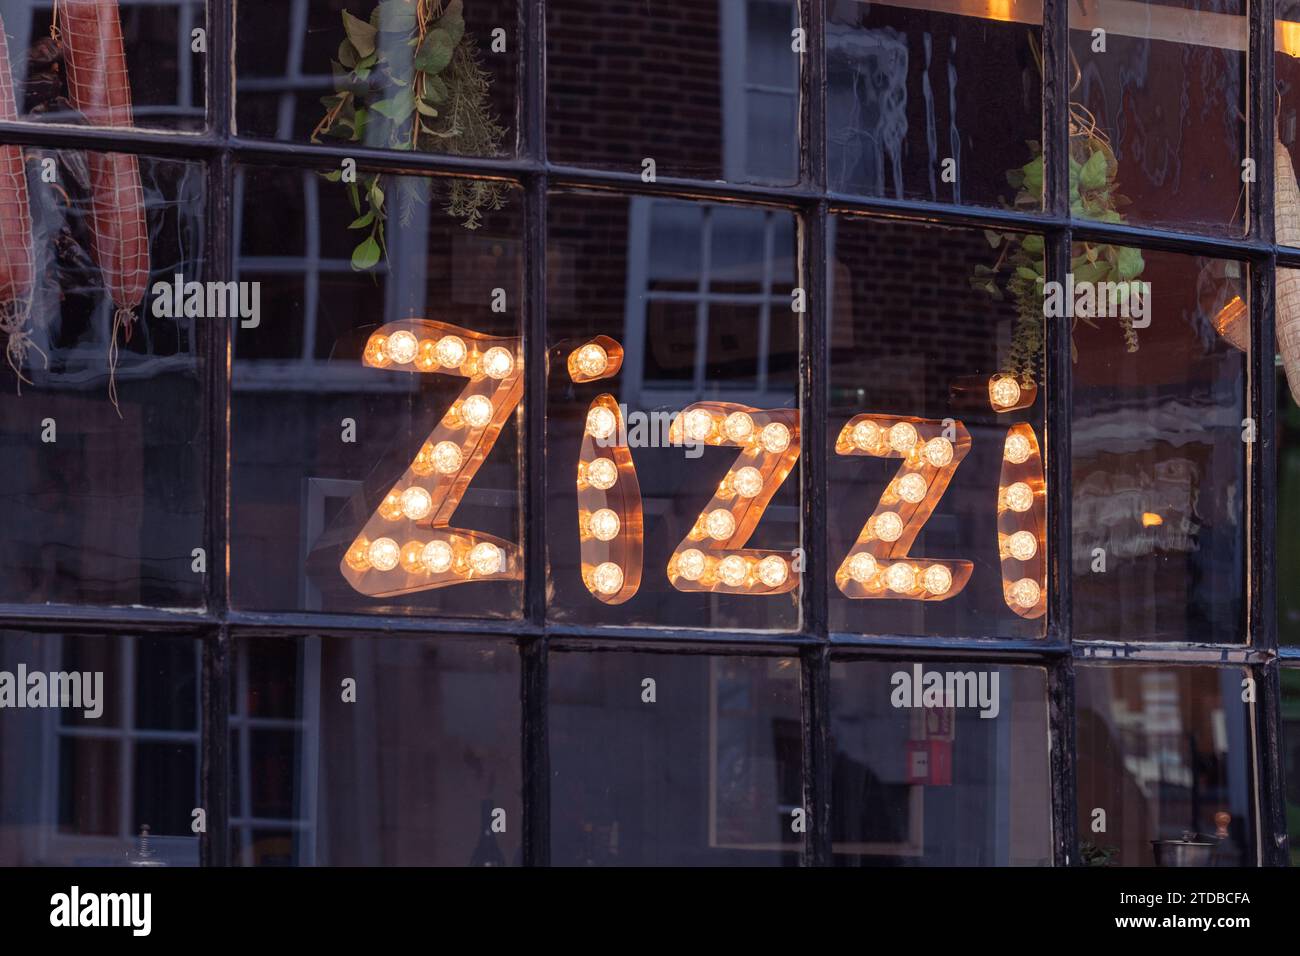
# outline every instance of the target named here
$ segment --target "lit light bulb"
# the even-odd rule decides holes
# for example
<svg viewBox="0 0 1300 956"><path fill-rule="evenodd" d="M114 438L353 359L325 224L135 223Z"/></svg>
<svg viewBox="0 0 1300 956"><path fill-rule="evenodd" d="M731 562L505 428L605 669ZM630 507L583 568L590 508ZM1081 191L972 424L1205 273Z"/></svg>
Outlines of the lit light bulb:
<svg viewBox="0 0 1300 956"><path fill-rule="evenodd" d="M415 540L407 542L402 548L401 555L401 563L406 572L414 574L424 571L423 553L424 543Z"/></svg>
<svg viewBox="0 0 1300 956"><path fill-rule="evenodd" d="M898 593L906 593L915 589L916 585L917 573L915 567L905 562L900 562L890 565L885 572L885 584L891 590Z"/></svg>
<svg viewBox="0 0 1300 956"><path fill-rule="evenodd" d="M861 584L867 584L874 578L878 570L878 564L873 555L867 552L859 552L849 560L847 569L850 577L855 581Z"/></svg>
<svg viewBox="0 0 1300 956"><path fill-rule="evenodd" d="M1007 539L1007 551L1010 556L1018 560L1025 561L1032 559L1038 551L1037 537L1031 532L1022 530L1014 533Z"/></svg>
<svg viewBox="0 0 1300 956"><path fill-rule="evenodd" d="M400 548L393 539L386 537L381 537L372 542L369 547L368 556L371 565L376 569L382 571L388 571L393 569L398 565L400 558Z"/></svg>
<svg viewBox="0 0 1300 956"><path fill-rule="evenodd" d="M903 475L897 482L897 493L904 501L915 504L923 500L926 494L928 486L923 476L917 473L913 472Z"/></svg>
<svg viewBox="0 0 1300 956"><path fill-rule="evenodd" d="M588 530L591 536L601 541L610 541L618 535L620 527L620 521L618 516L612 509L602 508L592 513L588 519Z"/></svg>
<svg viewBox="0 0 1300 956"><path fill-rule="evenodd" d="M683 417L683 430L687 438L694 441L704 441L708 439L713 430L713 416L706 410L697 408L690 411Z"/></svg>
<svg viewBox="0 0 1300 956"><path fill-rule="evenodd" d="M602 440L610 437L614 432L617 426L617 418L611 410L603 406L598 406L591 409L588 414L586 424L586 431L595 438Z"/></svg>
<svg viewBox="0 0 1300 956"><path fill-rule="evenodd" d="M946 593L952 588L953 578L949 569L942 565L935 564L926 569L922 577L922 583L925 590L934 595L941 595Z"/></svg>
<svg viewBox="0 0 1300 956"><path fill-rule="evenodd" d="M736 521L731 512L723 508L719 508L708 513L705 520L705 531L712 538L719 541L727 540L735 533Z"/></svg>
<svg viewBox="0 0 1300 956"><path fill-rule="evenodd" d="M744 412L737 411L728 415L724 422L723 429L728 438L734 442L743 443L748 441L754 430L754 422L750 415Z"/></svg>
<svg viewBox="0 0 1300 956"><path fill-rule="evenodd" d="M418 339L411 332L404 330L395 331L389 338L387 345L388 353L394 362L401 365L411 364L417 356L419 345Z"/></svg>
<svg viewBox="0 0 1300 956"><path fill-rule="evenodd" d="M733 489L740 497L752 498L758 495L763 487L763 478L761 472L753 466L745 466L735 472L731 481Z"/></svg>
<svg viewBox="0 0 1300 956"><path fill-rule="evenodd" d="M435 470L441 474L448 475L453 474L461 468L463 460L460 448L456 443L449 441L441 441L432 449L432 462Z"/></svg>
<svg viewBox="0 0 1300 956"><path fill-rule="evenodd" d="M360 572L368 570L371 566L368 555L369 543L365 538L359 538L350 547L346 555L346 562L352 570Z"/></svg>
<svg viewBox="0 0 1300 956"><path fill-rule="evenodd" d="M876 516L873 521L873 529L875 536L881 540L890 542L898 540L901 536L904 526L901 518L896 512L886 511Z"/></svg>
<svg viewBox="0 0 1300 956"><path fill-rule="evenodd" d="M585 476L587 482L590 486L599 490L607 490L615 484L618 476L617 467L614 461L608 458L596 458L587 465Z"/></svg>
<svg viewBox="0 0 1300 956"><path fill-rule="evenodd" d="M434 339L420 339L417 356L415 360L417 367L424 371L432 371L438 367L437 344Z"/></svg>
<svg viewBox="0 0 1300 956"><path fill-rule="evenodd" d="M1041 596L1041 590L1037 582L1030 578L1023 578L1010 585L1009 592L1012 601L1018 606L1024 608L1031 608L1037 605Z"/></svg>
<svg viewBox="0 0 1300 956"><path fill-rule="evenodd" d="M425 443L413 461L411 467L414 473L421 476L427 476L433 473L434 469L433 458L433 447L427 443Z"/></svg>
<svg viewBox="0 0 1300 956"><path fill-rule="evenodd" d="M425 545L422 554L422 559L425 566L431 573L443 573L449 570L453 561L454 553L450 544L444 540L434 540Z"/></svg>
<svg viewBox="0 0 1300 956"><path fill-rule="evenodd" d="M481 575L488 575L501 571L504 563L504 554L500 548L491 542L481 542L472 549L469 556L469 562L473 571Z"/></svg>
<svg viewBox="0 0 1300 956"><path fill-rule="evenodd" d="M1004 447L1004 456L1006 460L1015 464L1024 463L1029 457L1032 451L1032 444L1024 434L1012 433L1007 436Z"/></svg>
<svg viewBox="0 0 1300 956"><path fill-rule="evenodd" d="M368 340L363 355L363 359L366 364L377 367L385 367L392 362L387 349L388 337L381 334L374 334Z"/></svg>
<svg viewBox="0 0 1300 956"><path fill-rule="evenodd" d="M1013 511L1022 513L1027 511L1032 507L1034 495L1032 490L1025 482L1016 482L1006 488L1004 496L1007 507Z"/></svg>
<svg viewBox="0 0 1300 956"><path fill-rule="evenodd" d="M484 395L472 395L465 399L461 407L461 415L469 426L477 428L485 427L492 419L492 401Z"/></svg>
<svg viewBox="0 0 1300 956"><path fill-rule="evenodd" d="M990 400L995 407L1004 408L1012 408L1021 398L1021 389L1014 377L1002 377L991 381L989 386Z"/></svg>
<svg viewBox="0 0 1300 956"><path fill-rule="evenodd" d="M401 494L401 511L409 520L419 520L425 518L432 511L432 501L430 493L422 487L416 486L410 486Z"/></svg>
<svg viewBox="0 0 1300 956"><path fill-rule="evenodd" d="M617 593L623 586L624 577L622 569L616 564L612 562L604 562L596 567L592 572L592 582L596 591L601 594L610 595Z"/></svg>
<svg viewBox="0 0 1300 956"><path fill-rule="evenodd" d="M599 344L593 342L582 346L573 355L574 367L582 374L591 378L597 378L605 372L609 364L608 355L605 349Z"/></svg>
<svg viewBox="0 0 1300 956"><path fill-rule="evenodd" d="M771 422L762 429L760 436L760 441L763 447L767 452L776 454L783 452L789 447L791 440L790 430L785 424L778 422Z"/></svg>
<svg viewBox="0 0 1300 956"><path fill-rule="evenodd" d="M718 566L718 577L724 584L734 587L742 586L746 581L749 570L749 563L744 557L737 555L730 555L722 560Z"/></svg>
<svg viewBox="0 0 1300 956"><path fill-rule="evenodd" d="M436 355L439 362L444 368L458 368L466 359L468 352L466 344L459 336L449 335L439 339L436 348Z"/></svg>
<svg viewBox="0 0 1300 956"><path fill-rule="evenodd" d="M788 565L784 559L776 555L769 555L759 562L757 571L758 577L767 587L777 587L785 583L789 574Z"/></svg>
<svg viewBox="0 0 1300 956"><path fill-rule="evenodd" d="M380 504L378 510L381 516L387 520L394 521L399 520L403 515L403 511L401 495L395 490L389 492Z"/></svg>
<svg viewBox="0 0 1300 956"><path fill-rule="evenodd" d="M954 454L953 444L947 439L942 437L936 437L929 440L924 447L923 454L926 460L930 465L940 468L944 467L952 461Z"/></svg>
<svg viewBox="0 0 1300 956"><path fill-rule="evenodd" d="M874 449L879 445L881 436L881 429L875 421L865 420L852 427L851 438L854 445L860 450L867 451Z"/></svg>
<svg viewBox="0 0 1300 956"><path fill-rule="evenodd" d="M508 349L499 346L495 346L487 350L483 357L483 369L488 376L495 379L505 379L514 369L514 357Z"/></svg>
<svg viewBox="0 0 1300 956"><path fill-rule="evenodd" d="M687 580L695 581L702 577L706 568L706 559L703 553L696 549L689 549L678 555L676 564L678 575Z"/></svg>
<svg viewBox="0 0 1300 956"><path fill-rule="evenodd" d="M897 422L889 429L889 443L891 448L901 453L906 454L914 447L918 439L918 435L914 426L908 422Z"/></svg>

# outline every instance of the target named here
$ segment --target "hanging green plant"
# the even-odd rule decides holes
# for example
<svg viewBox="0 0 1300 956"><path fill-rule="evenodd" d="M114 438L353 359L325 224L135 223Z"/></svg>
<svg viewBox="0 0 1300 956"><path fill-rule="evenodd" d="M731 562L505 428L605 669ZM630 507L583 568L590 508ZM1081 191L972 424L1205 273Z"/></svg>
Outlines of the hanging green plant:
<svg viewBox="0 0 1300 956"><path fill-rule="evenodd" d="M970 282L1000 301L1008 298L1016 304L1017 314L1005 370L1027 385L1034 384L1043 355L1045 265L1043 236L985 231L986 239L999 256L993 266L976 265ZM1069 192L1071 215L1111 223L1125 222L1119 210L1130 201L1118 192L1118 163L1107 137L1088 110L1073 101L1070 106L1069 157ZM1139 278L1146 266L1139 249L1111 244L1083 242L1075 245L1082 250L1071 257L1070 270L1075 283L1129 283ZM1018 211L1036 211L1041 208L1044 177L1042 146L1029 140L1030 162L1006 173L1009 184L1018 190L1011 206ZM1117 316L1129 352L1137 352L1140 344L1130 315ZM1099 326L1089 317L1073 317L1071 330L1080 319L1095 328ZM1077 351L1071 338L1071 357L1077 361ZM1031 37L1031 45L1041 67L1039 52Z"/></svg>
<svg viewBox="0 0 1300 956"><path fill-rule="evenodd" d="M491 80L480 64L475 41L466 31L461 0L381 0L365 21L344 10L342 16L345 35L332 64L335 92L321 99L326 111L311 137L315 144L326 138L408 151L432 151L469 156L490 156L500 151L504 133L489 105ZM345 183L356 217L348 228L367 233L351 254L353 269L370 270L386 255L385 227L395 203L399 223L408 225L417 206L430 202L435 184L430 178L379 173L359 173L354 181ZM497 181L455 178L447 188L444 210L471 231L481 225L483 211L503 208L507 186ZM333 182L343 181L342 170L334 170L324 177Z"/></svg>

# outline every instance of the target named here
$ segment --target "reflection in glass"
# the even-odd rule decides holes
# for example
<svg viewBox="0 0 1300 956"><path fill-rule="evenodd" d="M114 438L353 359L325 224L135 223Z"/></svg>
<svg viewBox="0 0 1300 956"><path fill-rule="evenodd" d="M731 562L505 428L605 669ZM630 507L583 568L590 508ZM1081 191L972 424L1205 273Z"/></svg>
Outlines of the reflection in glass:
<svg viewBox="0 0 1300 956"><path fill-rule="evenodd" d="M1147 251L1123 250L1141 256L1140 281L1150 288L1134 301L1128 318L1109 306L1106 315L1073 319L1074 370L1072 415L1074 625L1076 637L1105 639L1240 642L1243 638L1243 608L1246 559L1246 449L1250 436L1246 393L1249 338L1247 269L1242 263ZM1080 279L1076 295L1065 298L1079 306L1085 282ZM1086 246L1075 246L1076 263L1086 256Z"/></svg>
<svg viewBox="0 0 1300 956"><path fill-rule="evenodd" d="M1300 669L1285 668L1280 671L1281 688L1282 770L1284 778L1287 822L1290 841L1291 866L1300 865Z"/></svg>
<svg viewBox="0 0 1300 956"><path fill-rule="evenodd" d="M427 360L446 370L456 365L452 339L431 344L434 352L413 354L404 364L366 352L382 325L411 318L432 319L487 336L518 337L522 292L522 204L518 189L500 185L501 208L487 211L473 230L445 207L449 191L473 180L432 179L359 171L358 182L376 182L392 212L383 224L382 243L374 238L380 226L366 218L345 185L312 172L251 166L239 169L236 182L237 278L260 283L265 317L260 326L237 329L233 374L232 599L239 606L266 609L353 610L507 616L519 611L520 583L493 579L381 598L368 598L351 587L339 567L369 519L385 503L408 466L424 470L430 436L442 421L457 418L465 385L490 374L478 363L471 376L411 373ZM504 540L519 542L518 404L512 404L499 437L459 499L451 523ZM358 262L358 244L373 241L376 247L368 262ZM458 337L468 359L478 355Z"/></svg>
<svg viewBox="0 0 1300 956"><path fill-rule="evenodd" d="M659 5L651 12L632 5L611 6L591 0L551 0L546 4L548 158L559 163L641 172L652 159L657 177L689 177L733 182L792 183L798 178L799 76L801 58L792 35L800 20L796 0L694 0L690 3Z"/></svg>
<svg viewBox="0 0 1300 956"><path fill-rule="evenodd" d="M802 805L799 665L793 658L554 653L550 660L551 852L554 865L797 866L802 837L792 829L793 810Z"/></svg>
<svg viewBox="0 0 1300 956"><path fill-rule="evenodd" d="M521 49L520 4L512 0L435 0L417 5L412 3L381 3L377 0L262 0L236 5L236 125L241 135L269 138L482 156L514 152L518 59Z"/></svg>
<svg viewBox="0 0 1300 956"><path fill-rule="evenodd" d="M742 511L708 506L731 469L743 470L742 452L770 471L744 474L741 490L723 489L728 502L760 502L788 464L779 454L760 455L759 448L788 454L798 441L795 407L800 315L791 309L797 256L794 216L783 211L639 197L619 198L575 192L553 194L549 203L548 265L548 342L551 347L547 417L550 604L552 617L570 622L792 629L798 626L798 588L770 594L766 585L742 594L713 591L704 562L722 558L722 548L760 550L789 556L799 544L799 465L777 487L766 507ZM627 437L641 495L644 530L644 570L638 592L623 603L605 606L583 586L577 472L590 404L603 393L623 405ZM622 365L614 377L575 384L565 367L566 355L601 334L622 345ZM669 580L669 559L687 538L701 556L701 577L676 588ZM698 443L672 419L690 408L707 428ZM720 431L728 413L740 410L734 425L748 423L740 444ZM736 572L737 589L759 578L756 562ZM719 510L715 535L705 531L706 518ZM765 431L774 416L794 426ZM761 445L764 435L783 444Z"/></svg>
<svg viewBox="0 0 1300 956"><path fill-rule="evenodd" d="M513 644L481 639L389 639L370 636L351 639L251 639L236 643L230 718L232 860L239 865L372 865L496 866L520 864L521 802L519 663ZM346 678L355 680L355 701L345 703L339 690Z"/></svg>
<svg viewBox="0 0 1300 956"><path fill-rule="evenodd" d="M1300 107L1300 0L1278 0L1275 25L1276 51L1274 59L1277 98L1276 137L1273 144L1275 163L1274 176L1275 236L1277 243L1300 247L1300 187L1297 183L1295 165L1297 158L1297 112ZM1283 307L1279 304L1279 318Z"/></svg>
<svg viewBox="0 0 1300 956"><path fill-rule="evenodd" d="M200 695L200 642L182 636L119 637L21 633L0 631L0 673L10 682L25 674L28 704L34 702L35 674L59 675L59 687L69 691L69 706L34 708L6 704L0 724L0 866L117 866L150 862L176 866L198 865L198 839L191 830L191 811L199 802Z"/></svg>
<svg viewBox="0 0 1300 956"><path fill-rule="evenodd" d="M1300 645L1300 590L1294 584L1300 577L1300 539L1286 530L1300 527L1300 410L1289 389L1281 367L1276 370L1275 384L1277 397L1277 515L1274 536L1277 588L1277 625L1279 643L1286 645ZM1300 279L1300 270L1279 270L1279 274L1288 271Z"/></svg>
<svg viewBox="0 0 1300 956"><path fill-rule="evenodd" d="M1200 865L1251 865L1255 854L1249 709L1242 699L1246 669L1084 665L1076 668L1078 828L1083 864L1098 866L1151 866L1170 855L1194 855Z"/></svg>
<svg viewBox="0 0 1300 956"><path fill-rule="evenodd" d="M1051 810L1045 672L1031 667L980 667L930 662L925 664L833 662L831 674L831 730L833 741L832 838L838 866L1052 865ZM936 686L954 690L950 706L936 694L927 702L926 688Z"/></svg>
<svg viewBox="0 0 1300 956"><path fill-rule="evenodd" d="M1038 599L1016 604L1010 588L1022 580L1042 595L1045 503L1041 457L1007 452L1012 430L1043 439L1042 359L1043 347L1042 293L1035 282L1043 267L1042 238L839 216L832 221L834 257L827 269L831 300L829 436L838 444L829 452L828 547L839 581L830 583L831 629L860 633L1041 637L1046 619ZM904 556L914 560L916 582L935 561L974 565L963 588L955 578L943 599L909 600L926 592L904 580L891 590L879 550L862 544L864 525L879 507L899 516L917 508L934 508ZM911 419L918 438L901 453L878 426ZM1029 484L1029 502L1023 512L1006 507L1006 487ZM1033 551L1012 559L1008 539L1021 529L1033 536ZM905 540L916 525L899 523L896 534L883 540ZM1005 515L1024 516L1014 528ZM914 495L905 484L920 480ZM937 500L932 494L950 480Z"/></svg>
<svg viewBox="0 0 1300 956"><path fill-rule="evenodd" d="M1071 106L1072 212L1078 217L1223 234L1243 234L1246 224L1242 163L1247 154L1245 106L1247 24L1242 0L1181 0L1070 7L1072 70ZM1105 31L1099 45L1096 30Z"/></svg>
<svg viewBox="0 0 1300 956"><path fill-rule="evenodd" d="M1024 210L1041 209L1041 70L1037 64L1041 42L1041 7L1031 3L986 4L917 2L863 3L852 0L822 0L826 3L828 176L832 189L875 196L996 206L1011 203ZM1022 165L1032 174L1026 179L1021 173Z"/></svg>
<svg viewBox="0 0 1300 956"><path fill-rule="evenodd" d="M8 463L0 477L0 504L8 530L0 544L0 599L10 601L122 604L198 605L204 578L193 569L193 549L203 545L206 467L197 339L200 317L172 314L172 282L178 273L187 282L203 280L204 188L200 164L131 156L25 148L33 280L20 286L12 282L18 245L9 245L4 256L8 363L0 366L1 458ZM119 176L137 176L142 188L136 208L105 202ZM54 162L58 182L45 182L40 174L45 159ZM13 206L2 204L8 238ZM154 289L155 281L166 283L166 295Z"/></svg>

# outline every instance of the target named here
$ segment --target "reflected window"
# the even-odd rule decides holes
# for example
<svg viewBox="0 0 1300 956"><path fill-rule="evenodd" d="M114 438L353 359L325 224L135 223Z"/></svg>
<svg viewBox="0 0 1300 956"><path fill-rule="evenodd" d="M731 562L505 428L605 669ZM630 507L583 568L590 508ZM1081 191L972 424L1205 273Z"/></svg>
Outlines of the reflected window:
<svg viewBox="0 0 1300 956"><path fill-rule="evenodd" d="M1255 855L1251 769L1251 717L1242 697L1247 670L1231 668L1084 665L1076 668L1076 706L1078 831L1083 864L1097 866L1141 866L1164 865L1223 866L1252 865Z"/></svg>

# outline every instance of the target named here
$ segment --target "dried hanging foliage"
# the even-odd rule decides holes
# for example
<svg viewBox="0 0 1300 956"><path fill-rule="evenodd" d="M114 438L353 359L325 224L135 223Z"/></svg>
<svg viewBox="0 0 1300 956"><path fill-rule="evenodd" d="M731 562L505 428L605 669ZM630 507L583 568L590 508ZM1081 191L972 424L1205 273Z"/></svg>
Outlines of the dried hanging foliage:
<svg viewBox="0 0 1300 956"><path fill-rule="evenodd" d="M87 161L92 198L90 224L93 256L102 274L105 286L116 308L108 352L110 397L120 416L116 385L119 332L129 342L138 307L142 304L149 277L149 251L143 192L137 156L127 154L87 152ZM117 0L56 0L53 34L61 41L66 65L70 103L92 124L124 128L133 124L131 95Z"/></svg>
<svg viewBox="0 0 1300 956"><path fill-rule="evenodd" d="M29 325L34 268L32 229L25 167L22 146L4 144L0 149L0 330L6 334L6 359L20 382L27 381L21 369L31 348L41 351L31 338ZM3 23L0 19L0 120L13 121L18 119L9 52Z"/></svg>

